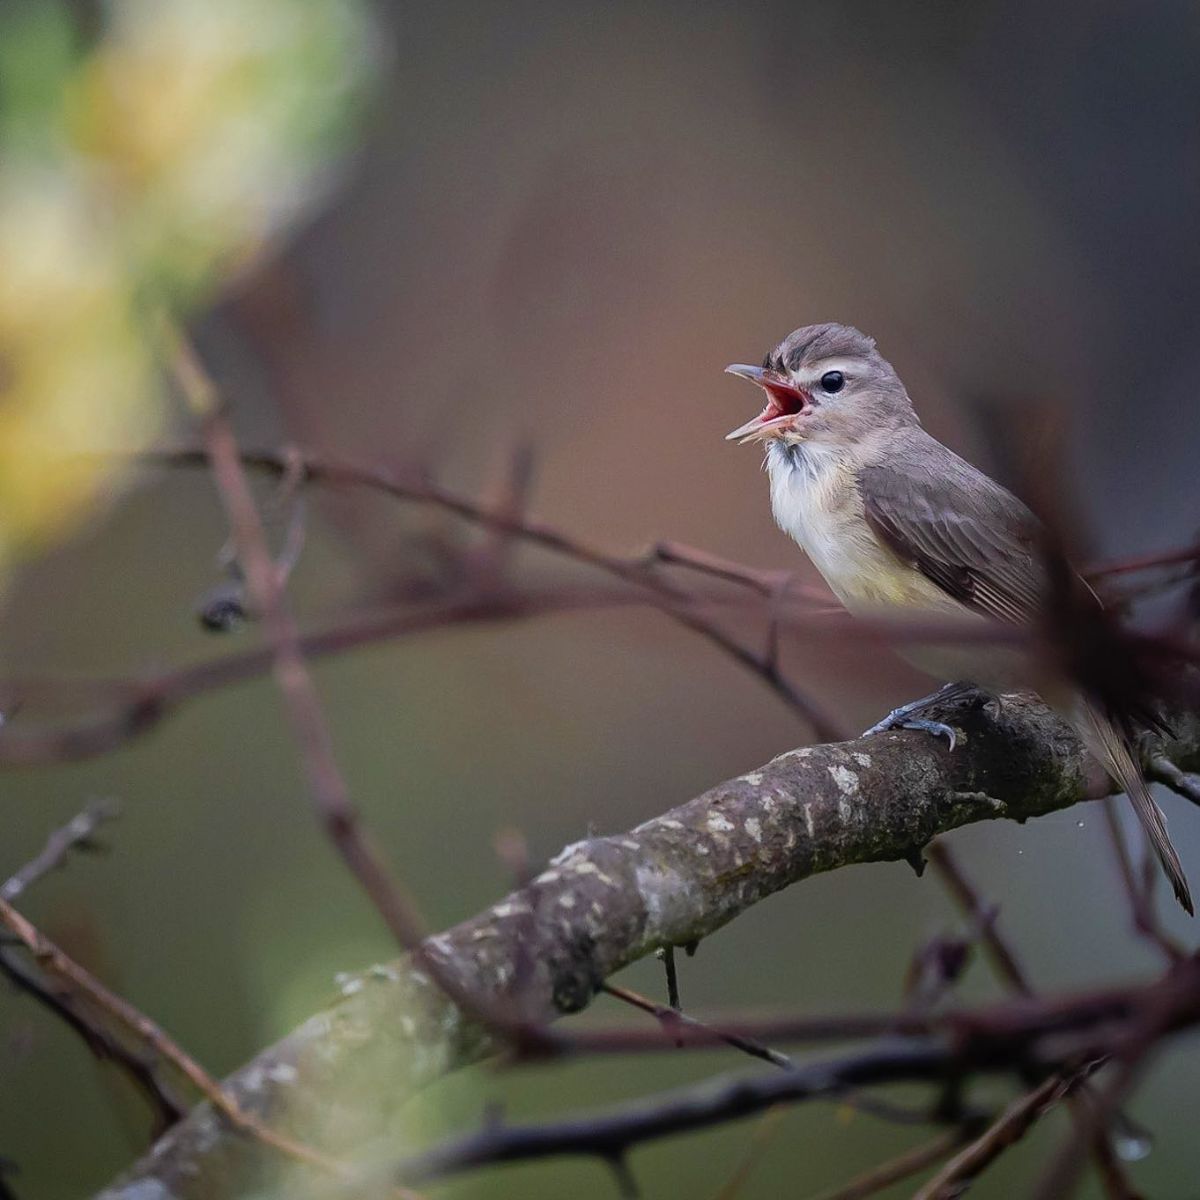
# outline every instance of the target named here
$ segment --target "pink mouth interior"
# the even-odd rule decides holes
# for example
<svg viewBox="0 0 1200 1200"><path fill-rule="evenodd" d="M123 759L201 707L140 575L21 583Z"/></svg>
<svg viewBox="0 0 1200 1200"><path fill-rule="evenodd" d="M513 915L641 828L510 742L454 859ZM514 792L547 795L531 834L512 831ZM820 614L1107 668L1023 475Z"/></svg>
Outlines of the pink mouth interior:
<svg viewBox="0 0 1200 1200"><path fill-rule="evenodd" d="M808 396L789 389L772 387L768 384L765 388L768 395L768 403L759 420L766 422L784 416L795 415L808 408Z"/></svg>

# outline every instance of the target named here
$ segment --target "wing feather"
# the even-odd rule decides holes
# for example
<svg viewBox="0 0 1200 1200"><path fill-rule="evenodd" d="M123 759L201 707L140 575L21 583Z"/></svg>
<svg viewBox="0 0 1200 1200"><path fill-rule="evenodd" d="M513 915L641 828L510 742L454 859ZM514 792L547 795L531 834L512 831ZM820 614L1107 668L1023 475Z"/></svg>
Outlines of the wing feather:
<svg viewBox="0 0 1200 1200"><path fill-rule="evenodd" d="M977 612L1006 623L1029 624L1037 618L1047 583L1039 557L1040 527L1035 515L1016 497L932 439L924 439L923 447L907 446L884 461L864 468L858 477L866 519L878 537L896 554L957 600Z"/></svg>

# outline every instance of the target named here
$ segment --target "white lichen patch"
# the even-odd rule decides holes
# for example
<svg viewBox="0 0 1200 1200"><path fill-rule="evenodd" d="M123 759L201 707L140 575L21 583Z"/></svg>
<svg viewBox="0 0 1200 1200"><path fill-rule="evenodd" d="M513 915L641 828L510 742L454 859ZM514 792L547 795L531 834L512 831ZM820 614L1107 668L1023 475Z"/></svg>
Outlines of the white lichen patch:
<svg viewBox="0 0 1200 1200"><path fill-rule="evenodd" d="M777 756L771 762L778 763L794 759L808 759L814 752L814 748L810 747L801 747L784 753Z"/></svg>
<svg viewBox="0 0 1200 1200"><path fill-rule="evenodd" d="M588 842L584 841L579 841L574 843L569 844L554 857L551 861L552 865L558 866L564 864L573 857L586 854Z"/></svg>
<svg viewBox="0 0 1200 1200"><path fill-rule="evenodd" d="M726 817L719 813L713 813L708 818L706 822L707 827L711 832L718 833L723 833L732 831L734 827L733 823Z"/></svg>
<svg viewBox="0 0 1200 1200"><path fill-rule="evenodd" d="M573 866L574 875L594 875L599 881L607 886L614 887L619 886L616 880L600 870L595 864L589 861L583 861Z"/></svg>
<svg viewBox="0 0 1200 1200"><path fill-rule="evenodd" d="M862 752L853 752L852 757L858 765L865 768L869 768L872 764L871 756Z"/></svg>
<svg viewBox="0 0 1200 1200"><path fill-rule="evenodd" d="M278 1085L287 1085L297 1082L299 1078L299 1073L295 1066L288 1063L278 1062L267 1067L265 1073L267 1078Z"/></svg>
<svg viewBox="0 0 1200 1200"><path fill-rule="evenodd" d="M340 987L340 994L345 997L350 997L362 991L365 986L365 980L360 976L355 976L345 980Z"/></svg>
<svg viewBox="0 0 1200 1200"><path fill-rule="evenodd" d="M209 1153L225 1132L226 1128L223 1118L219 1118L212 1108L203 1108L193 1115L189 1123L192 1152L198 1156Z"/></svg>
<svg viewBox="0 0 1200 1200"><path fill-rule="evenodd" d="M253 1065L239 1073L239 1084L246 1094L253 1095L261 1091L267 1074L263 1066Z"/></svg>
<svg viewBox="0 0 1200 1200"><path fill-rule="evenodd" d="M764 777L762 771L751 771L739 777L739 781L745 782L756 787L761 785Z"/></svg>
<svg viewBox="0 0 1200 1200"><path fill-rule="evenodd" d="M453 943L449 935L443 934L432 935L425 939L426 947L435 951L444 958L453 958L454 950Z"/></svg>
<svg viewBox="0 0 1200 1200"><path fill-rule="evenodd" d="M635 883L646 913L645 936L650 943L672 942L681 938L685 941L699 915L703 912L705 903L703 891L694 879L667 866L652 864L638 864L635 875Z"/></svg>
<svg viewBox="0 0 1200 1200"><path fill-rule="evenodd" d="M334 1026L332 1018L327 1013L318 1013L308 1019L292 1034L301 1044L322 1044L332 1033Z"/></svg>
<svg viewBox="0 0 1200 1200"><path fill-rule="evenodd" d="M746 832L755 842L762 843L762 828L761 823L757 818L751 817L746 819L744 826Z"/></svg>
<svg viewBox="0 0 1200 1200"><path fill-rule="evenodd" d="M663 818L655 822L659 827L674 830L682 830L684 827L680 821L670 818Z"/></svg>
<svg viewBox="0 0 1200 1200"><path fill-rule="evenodd" d="M561 907L569 909L574 908L576 904L576 898L571 892L564 892L558 899L557 903Z"/></svg>
<svg viewBox="0 0 1200 1200"><path fill-rule="evenodd" d="M173 1193L157 1178L145 1177L120 1186L119 1193L123 1200L173 1200Z"/></svg>
<svg viewBox="0 0 1200 1200"><path fill-rule="evenodd" d="M827 768L839 790L844 795L856 795L859 789L859 777L855 772L846 767L839 765L832 765Z"/></svg>
<svg viewBox="0 0 1200 1200"><path fill-rule="evenodd" d="M811 803L805 803L803 806L803 815L807 833L810 839L814 837L815 831L815 822Z"/></svg>
<svg viewBox="0 0 1200 1200"><path fill-rule="evenodd" d="M839 817L843 825L848 825L851 821L854 815L854 807L847 799L843 798L838 801L838 811Z"/></svg>

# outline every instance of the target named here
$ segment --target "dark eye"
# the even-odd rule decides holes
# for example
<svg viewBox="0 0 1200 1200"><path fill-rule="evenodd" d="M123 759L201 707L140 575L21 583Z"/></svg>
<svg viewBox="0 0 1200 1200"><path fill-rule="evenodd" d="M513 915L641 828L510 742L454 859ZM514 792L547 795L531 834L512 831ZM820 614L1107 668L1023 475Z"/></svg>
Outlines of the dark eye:
<svg viewBox="0 0 1200 1200"><path fill-rule="evenodd" d="M821 377L820 382L821 389L828 394L835 394L843 389L845 382L845 378L843 373L839 371L828 371Z"/></svg>

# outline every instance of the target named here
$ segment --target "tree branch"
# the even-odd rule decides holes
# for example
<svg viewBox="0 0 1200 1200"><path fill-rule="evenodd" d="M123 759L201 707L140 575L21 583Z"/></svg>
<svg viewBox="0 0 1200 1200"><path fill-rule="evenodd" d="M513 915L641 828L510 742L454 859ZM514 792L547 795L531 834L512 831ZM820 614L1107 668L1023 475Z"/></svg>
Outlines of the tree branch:
<svg viewBox="0 0 1200 1200"><path fill-rule="evenodd" d="M14 902L31 886L46 875L62 866L71 852L96 848L96 835L102 825L116 816L119 807L111 800L98 799L89 801L84 808L67 823L50 834L41 852L14 872L0 887L0 900L10 903Z"/></svg>
<svg viewBox="0 0 1200 1200"><path fill-rule="evenodd" d="M811 875L853 863L910 859L935 835L975 821L1005 817L1023 821L1105 793L1112 787L1065 724L1033 699L1011 696L994 713L982 706L962 716L963 736L955 752L919 733L899 732L792 751L622 835L592 838L569 847L540 875L486 911L427 941L425 950L481 1002L511 1003L537 1021L584 1008L607 977L663 945L685 945L710 934L762 899ZM425 972L403 959L350 978L340 1000L230 1076L226 1088L238 1104L300 1140L344 1157L393 1132L399 1109L415 1088L496 1049L486 1032L455 1009ZM261 1148L230 1134L206 1105L173 1129L104 1197L108 1200L146 1195L137 1182L156 1181L158 1200L234 1193L266 1168ZM1177 734L1160 751L1184 771L1200 764L1200 720L1192 713L1174 713L1170 719ZM529 963L514 997L516 964Z"/></svg>

